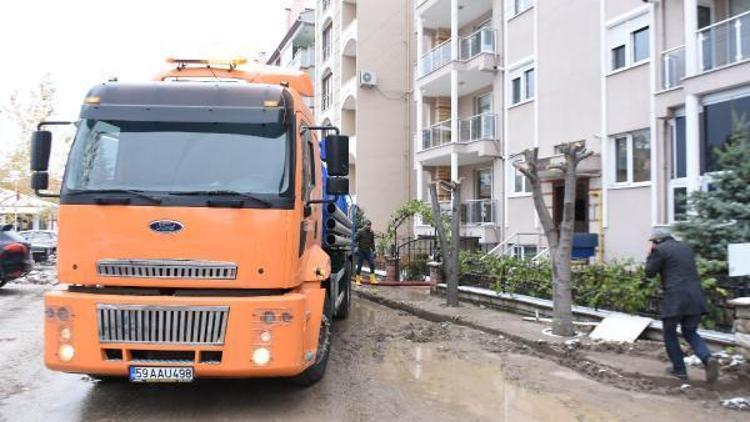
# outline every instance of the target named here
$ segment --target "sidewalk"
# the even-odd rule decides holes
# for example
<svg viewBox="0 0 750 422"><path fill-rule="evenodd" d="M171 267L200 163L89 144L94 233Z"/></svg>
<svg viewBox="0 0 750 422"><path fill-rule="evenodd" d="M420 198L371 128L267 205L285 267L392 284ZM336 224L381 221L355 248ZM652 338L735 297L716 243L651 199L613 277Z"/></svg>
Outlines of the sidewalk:
<svg viewBox="0 0 750 422"><path fill-rule="evenodd" d="M689 366L689 387L664 373L668 363L661 341L639 340L633 344L594 342L584 335L574 339L569 339L551 336L542 332L548 324L524 320L521 315L505 312L465 303L457 308L446 307L444 297L430 295L430 288L423 287L357 286L354 291L362 297L389 307L405 311L434 322L449 322L479 330L495 336L502 336L517 342L528 351L556 361L560 364L576 370L590 377L628 389L640 389L650 391L675 392L712 399L725 399L739 396L750 397L750 368L747 363L739 364L735 362L730 366L731 358L719 359L724 363L719 381L713 385L705 384L702 366Z"/></svg>

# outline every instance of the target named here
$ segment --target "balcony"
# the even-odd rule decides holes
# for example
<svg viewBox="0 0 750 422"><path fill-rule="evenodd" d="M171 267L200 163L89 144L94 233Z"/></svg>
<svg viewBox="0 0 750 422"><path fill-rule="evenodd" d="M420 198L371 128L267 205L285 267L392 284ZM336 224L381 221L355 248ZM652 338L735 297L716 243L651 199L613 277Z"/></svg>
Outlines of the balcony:
<svg viewBox="0 0 750 422"><path fill-rule="evenodd" d="M435 47L423 56L420 62L420 76L424 76L450 63L452 59L451 51L452 47L452 40L449 39Z"/></svg>
<svg viewBox="0 0 750 422"><path fill-rule="evenodd" d="M294 56L290 62L288 67L296 69L307 69L315 65L315 52L313 48L301 48L296 51Z"/></svg>
<svg viewBox="0 0 750 422"><path fill-rule="evenodd" d="M489 113L484 113L482 114L473 116L459 121L459 142L470 142L482 140L495 140L495 124L497 117L495 114Z"/></svg>
<svg viewBox="0 0 750 422"><path fill-rule="evenodd" d="M451 127L451 120L445 120L422 130L418 139L418 150L415 157L418 162L428 166L445 166L451 164L451 154L457 154L459 165L467 165L491 162L502 155L502 150L496 130L496 114L486 113L458 121L458 136L454 136Z"/></svg>
<svg viewBox="0 0 750 422"><path fill-rule="evenodd" d="M697 33L698 45L699 70L703 72L722 67L745 60L750 59L750 11L700 29Z"/></svg>
<svg viewBox="0 0 750 422"><path fill-rule="evenodd" d="M463 225L475 225L496 224L496 201L487 199L477 199L468 201L461 204L462 208L461 219Z"/></svg>
<svg viewBox="0 0 750 422"><path fill-rule="evenodd" d="M451 120L450 119L438 123L422 130L422 136L421 149L425 150L443 145L450 144L452 141L452 137Z"/></svg>
<svg viewBox="0 0 750 422"><path fill-rule="evenodd" d="M663 74L662 87L664 89L670 89L681 85L685 74L685 47L684 45L667 50L662 53Z"/></svg>
<svg viewBox="0 0 750 422"><path fill-rule="evenodd" d="M497 201L489 199L475 199L465 201L461 203L461 225L477 225L494 224L497 222L495 217L496 213L496 207ZM439 201L439 205L441 212L447 215L452 215L452 201Z"/></svg>
<svg viewBox="0 0 750 422"><path fill-rule="evenodd" d="M460 60L467 61L483 53L495 54L495 31L488 28L483 28L461 39L460 48Z"/></svg>
<svg viewBox="0 0 750 422"><path fill-rule="evenodd" d="M461 237L469 237L478 238L480 243L496 243L500 240L496 228L498 219L496 215L497 205L497 201L493 199L476 199L465 201L461 203ZM424 224L421 220L415 228L415 234L426 236L434 236L434 228ZM451 201L440 201L439 205L442 213L449 216L452 212L452 205Z"/></svg>
<svg viewBox="0 0 750 422"><path fill-rule="evenodd" d="M459 59L462 61L468 61L478 56L483 53L494 54L496 50L495 45L496 34L494 30L488 28L484 28L460 39L459 48ZM449 39L440 44L421 57L419 77L423 77L443 67L452 62L452 40Z"/></svg>

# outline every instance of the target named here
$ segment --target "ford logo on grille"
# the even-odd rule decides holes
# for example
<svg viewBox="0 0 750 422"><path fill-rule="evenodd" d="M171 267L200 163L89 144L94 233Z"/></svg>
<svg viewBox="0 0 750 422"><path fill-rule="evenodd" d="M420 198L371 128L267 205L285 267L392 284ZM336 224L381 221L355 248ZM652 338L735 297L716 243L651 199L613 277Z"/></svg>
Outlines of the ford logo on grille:
<svg viewBox="0 0 750 422"><path fill-rule="evenodd" d="M149 228L153 231L159 233L175 233L180 231L184 228L183 224L177 221L171 220L157 220L150 223Z"/></svg>

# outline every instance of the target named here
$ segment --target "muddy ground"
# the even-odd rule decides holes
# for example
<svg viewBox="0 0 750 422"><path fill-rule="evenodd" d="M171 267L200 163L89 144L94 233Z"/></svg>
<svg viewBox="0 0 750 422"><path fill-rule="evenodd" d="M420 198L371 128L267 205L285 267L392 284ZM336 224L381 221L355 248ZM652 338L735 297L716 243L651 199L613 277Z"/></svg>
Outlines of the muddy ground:
<svg viewBox="0 0 750 422"><path fill-rule="evenodd" d="M305 390L293 387L281 380L201 380L191 385L136 385L125 382L96 382L85 376L50 372L42 364L42 296L50 286L12 283L0 290L0 380L0 420L40 421L45 420L205 420L414 421L542 421L749 420L748 413L723 409L714 401L626 390L598 381L554 361L539 357L527 347L508 340L450 323L434 323L360 299L356 300L351 318L338 325L327 375L320 384Z"/></svg>

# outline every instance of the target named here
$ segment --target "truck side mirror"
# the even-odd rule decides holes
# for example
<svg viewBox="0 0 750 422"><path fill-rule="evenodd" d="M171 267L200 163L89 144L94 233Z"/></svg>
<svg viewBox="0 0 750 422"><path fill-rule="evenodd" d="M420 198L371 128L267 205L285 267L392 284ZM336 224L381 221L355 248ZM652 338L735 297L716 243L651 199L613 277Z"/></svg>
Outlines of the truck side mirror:
<svg viewBox="0 0 750 422"><path fill-rule="evenodd" d="M349 169L349 140L348 136L342 135L330 135L325 138L326 159L328 174L331 176L347 176Z"/></svg>
<svg viewBox="0 0 750 422"><path fill-rule="evenodd" d="M48 170L50 154L51 150L52 134L50 131L35 131L32 133L30 157L31 171L40 171L45 172Z"/></svg>
<svg viewBox="0 0 750 422"><path fill-rule="evenodd" d="M31 180L31 188L35 191L39 191L48 189L49 181L48 174L45 170L44 172L36 172L32 173Z"/></svg>
<svg viewBox="0 0 750 422"><path fill-rule="evenodd" d="M345 177L332 177L327 180L326 187L326 193L329 195L347 195L349 192L349 179Z"/></svg>

